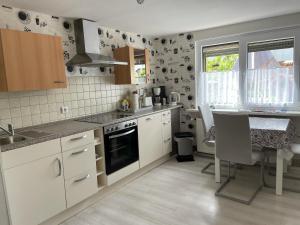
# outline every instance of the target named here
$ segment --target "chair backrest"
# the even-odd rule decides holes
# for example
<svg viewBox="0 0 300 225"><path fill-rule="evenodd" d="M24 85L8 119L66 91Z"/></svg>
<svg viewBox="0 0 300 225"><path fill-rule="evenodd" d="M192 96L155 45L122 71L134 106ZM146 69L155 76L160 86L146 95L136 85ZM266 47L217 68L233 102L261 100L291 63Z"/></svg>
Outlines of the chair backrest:
<svg viewBox="0 0 300 225"><path fill-rule="evenodd" d="M207 135L207 134L213 125L214 124L213 115L211 110L208 104L203 104L199 106L198 107L198 108L200 112L202 119L204 130L205 134Z"/></svg>
<svg viewBox="0 0 300 225"><path fill-rule="evenodd" d="M252 164L252 150L251 141L249 120L248 115L237 114L233 115L214 113L213 115L215 127L216 135L216 155L220 160L224 160L236 163L239 163L248 165Z"/></svg>

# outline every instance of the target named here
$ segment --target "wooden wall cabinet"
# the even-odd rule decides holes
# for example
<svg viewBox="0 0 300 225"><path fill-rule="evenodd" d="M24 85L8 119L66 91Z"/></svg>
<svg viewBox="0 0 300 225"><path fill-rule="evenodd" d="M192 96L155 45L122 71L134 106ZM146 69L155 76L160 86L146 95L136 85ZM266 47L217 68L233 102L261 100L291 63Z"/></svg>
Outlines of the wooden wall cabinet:
<svg viewBox="0 0 300 225"><path fill-rule="evenodd" d="M136 49L129 46L119 48L114 49L114 57L116 60L123 61L128 63L128 65L117 65L114 67L115 79L115 84L141 84L149 82L150 72L150 53L148 49Z"/></svg>
<svg viewBox="0 0 300 225"><path fill-rule="evenodd" d="M61 37L27 32L4 29L0 29L0 91L15 91L38 90L56 88L63 88L67 87L65 70Z"/></svg>

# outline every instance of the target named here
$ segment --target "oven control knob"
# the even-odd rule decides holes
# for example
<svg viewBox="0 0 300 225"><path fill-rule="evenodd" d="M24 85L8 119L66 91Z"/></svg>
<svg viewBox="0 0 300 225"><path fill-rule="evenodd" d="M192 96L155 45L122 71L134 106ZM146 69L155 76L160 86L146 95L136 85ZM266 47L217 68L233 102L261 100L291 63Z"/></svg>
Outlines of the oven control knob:
<svg viewBox="0 0 300 225"><path fill-rule="evenodd" d="M132 125L136 125L135 121L134 123L133 121Z"/></svg>
<svg viewBox="0 0 300 225"><path fill-rule="evenodd" d="M109 132L110 130L111 129L106 129L106 132Z"/></svg>
<svg viewBox="0 0 300 225"><path fill-rule="evenodd" d="M125 124L125 127L128 127L128 124Z"/></svg>
<svg viewBox="0 0 300 225"><path fill-rule="evenodd" d="M119 128L120 127L115 127L115 130L118 130Z"/></svg>
<svg viewBox="0 0 300 225"><path fill-rule="evenodd" d="M132 123L129 123L129 126L132 126Z"/></svg>

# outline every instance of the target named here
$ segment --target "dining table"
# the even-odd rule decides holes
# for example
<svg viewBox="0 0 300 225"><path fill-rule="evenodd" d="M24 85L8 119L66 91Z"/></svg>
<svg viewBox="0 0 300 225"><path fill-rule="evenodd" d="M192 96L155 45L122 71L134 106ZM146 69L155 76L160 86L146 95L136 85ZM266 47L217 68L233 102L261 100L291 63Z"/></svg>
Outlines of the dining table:
<svg viewBox="0 0 300 225"><path fill-rule="evenodd" d="M260 149L267 148L271 148L276 150L276 195L282 195L283 183L284 163L291 160L293 154L290 148L290 144L293 142L296 135L296 128L292 120L288 118L281 118L259 117L249 117L249 121L251 141L253 146ZM221 182L221 171L220 162L215 153L215 181L219 183ZM215 132L215 126L212 126L209 131L209 139L214 140L216 139Z"/></svg>

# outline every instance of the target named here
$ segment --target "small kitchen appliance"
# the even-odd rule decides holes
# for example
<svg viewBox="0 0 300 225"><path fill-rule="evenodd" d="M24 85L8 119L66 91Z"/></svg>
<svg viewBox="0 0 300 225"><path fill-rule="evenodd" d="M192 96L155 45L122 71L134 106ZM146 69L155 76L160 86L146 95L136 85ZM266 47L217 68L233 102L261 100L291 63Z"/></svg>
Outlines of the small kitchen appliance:
<svg viewBox="0 0 300 225"><path fill-rule="evenodd" d="M171 92L169 96L169 105L173 106L177 105L180 101L180 93L176 92Z"/></svg>
<svg viewBox="0 0 300 225"><path fill-rule="evenodd" d="M161 95L160 97L161 92L161 88L159 87L155 87L152 89L153 95L153 102L154 106L161 106Z"/></svg>

